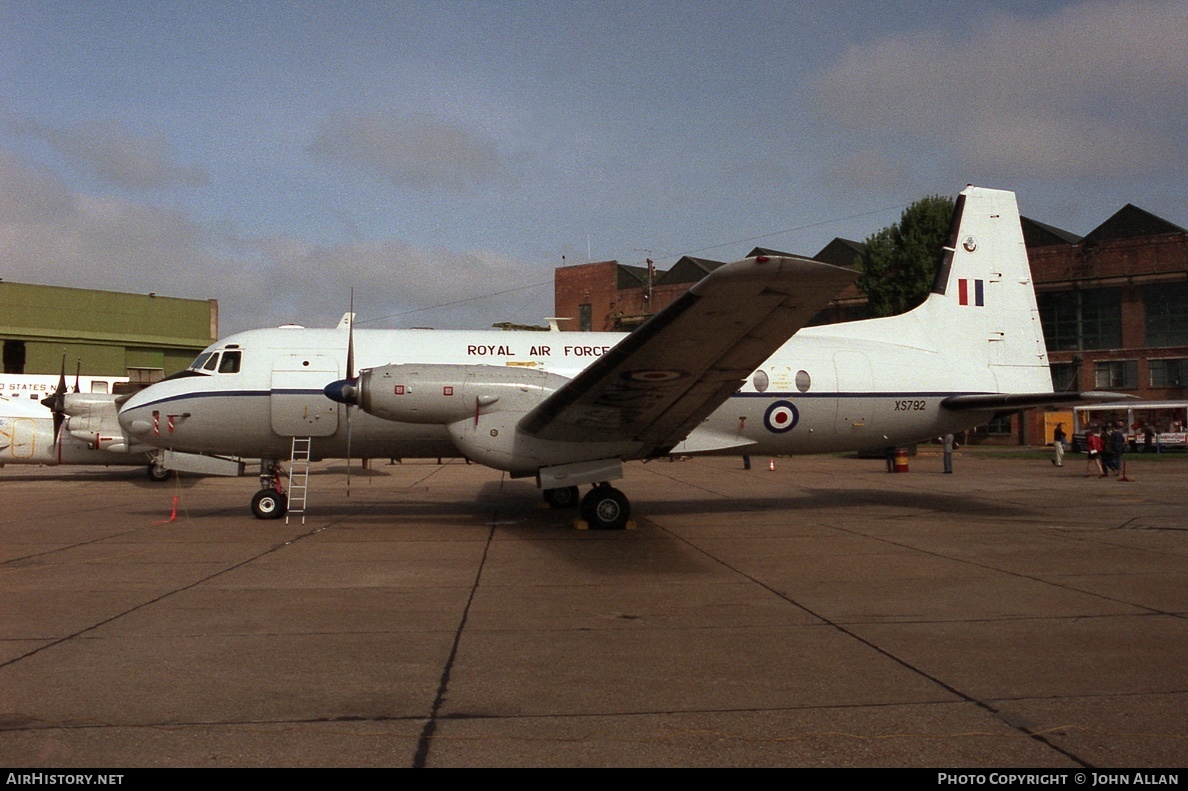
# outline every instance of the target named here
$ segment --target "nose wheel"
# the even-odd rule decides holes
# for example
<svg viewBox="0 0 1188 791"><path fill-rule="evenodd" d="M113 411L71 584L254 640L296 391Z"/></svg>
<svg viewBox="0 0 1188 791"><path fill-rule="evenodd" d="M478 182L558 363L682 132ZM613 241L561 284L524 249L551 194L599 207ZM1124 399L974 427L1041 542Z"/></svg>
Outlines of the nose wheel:
<svg viewBox="0 0 1188 791"><path fill-rule="evenodd" d="M278 519L284 516L287 511L288 499L283 489L282 480L283 471L275 459L261 459L259 480L261 487L251 499L251 509L254 516L259 519L268 520Z"/></svg>
<svg viewBox="0 0 1188 791"><path fill-rule="evenodd" d="M618 530L625 528L630 515L630 503L623 493L607 484L598 484L581 500L580 513L591 529Z"/></svg>
<svg viewBox="0 0 1188 791"><path fill-rule="evenodd" d="M285 494L271 489L262 489L253 496L251 503L251 509L256 518L268 520L281 518L287 512L287 498Z"/></svg>

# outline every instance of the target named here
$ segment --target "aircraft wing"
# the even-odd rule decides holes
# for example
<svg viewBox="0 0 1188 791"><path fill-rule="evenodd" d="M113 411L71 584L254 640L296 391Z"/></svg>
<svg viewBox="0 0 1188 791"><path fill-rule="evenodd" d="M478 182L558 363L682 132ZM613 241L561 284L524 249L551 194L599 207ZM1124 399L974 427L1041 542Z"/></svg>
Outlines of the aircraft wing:
<svg viewBox="0 0 1188 791"><path fill-rule="evenodd" d="M519 429L541 439L573 442L626 440L642 442L651 449L648 455L661 455L685 437L740 387L744 380L858 275L856 271L797 257L755 257L720 266L523 417Z"/></svg>
<svg viewBox="0 0 1188 791"><path fill-rule="evenodd" d="M1101 391L1076 392L1023 393L1009 394L967 394L950 396L941 401L941 406L954 411L981 410L1016 410L1042 406L1051 406L1072 405L1084 403L1106 403L1114 401L1123 401L1137 398L1132 395Z"/></svg>

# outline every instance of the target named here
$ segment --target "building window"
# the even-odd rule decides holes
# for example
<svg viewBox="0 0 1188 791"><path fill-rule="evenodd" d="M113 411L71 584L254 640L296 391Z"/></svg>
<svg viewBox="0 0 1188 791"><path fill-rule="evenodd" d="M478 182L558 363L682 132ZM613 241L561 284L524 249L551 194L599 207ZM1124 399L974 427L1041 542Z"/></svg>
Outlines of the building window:
<svg viewBox="0 0 1188 791"><path fill-rule="evenodd" d="M1097 389L1132 389L1137 387L1137 361L1108 361L1095 363L1095 384Z"/></svg>
<svg viewBox="0 0 1188 791"><path fill-rule="evenodd" d="M988 423L987 423L972 430L975 435L999 436L1011 435L1012 431L1012 416L1009 412L1005 414L1001 414Z"/></svg>
<svg viewBox="0 0 1188 791"><path fill-rule="evenodd" d="M26 349L25 342L21 340L10 340L4 340L3 347L3 371L7 374L23 374L26 360Z"/></svg>
<svg viewBox="0 0 1188 791"><path fill-rule="evenodd" d="M592 327L592 313L591 304L587 303L579 305L579 331L591 331Z"/></svg>
<svg viewBox="0 0 1188 791"><path fill-rule="evenodd" d="M1188 372L1188 359L1156 359L1149 361L1150 375L1150 383L1152 387L1183 387L1185 382L1185 376Z"/></svg>
<svg viewBox="0 0 1188 791"><path fill-rule="evenodd" d="M1053 383L1054 392L1074 392L1079 391L1079 375L1080 365L1076 363L1052 363L1050 367Z"/></svg>
<svg viewBox="0 0 1188 791"><path fill-rule="evenodd" d="M1143 294L1146 319L1146 346L1156 347L1188 345L1188 283L1145 285Z"/></svg>
<svg viewBox="0 0 1188 791"><path fill-rule="evenodd" d="M1119 287L1061 292L1050 292L1036 295L1047 347L1052 350L1107 349L1121 347L1121 310L1122 292Z"/></svg>

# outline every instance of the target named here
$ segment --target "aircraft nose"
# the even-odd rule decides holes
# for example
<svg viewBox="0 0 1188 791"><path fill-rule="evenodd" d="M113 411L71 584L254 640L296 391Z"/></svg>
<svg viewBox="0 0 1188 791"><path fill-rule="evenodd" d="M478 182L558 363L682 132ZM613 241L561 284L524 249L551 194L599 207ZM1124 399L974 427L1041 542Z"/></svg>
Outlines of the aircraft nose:
<svg viewBox="0 0 1188 791"><path fill-rule="evenodd" d="M138 409L144 400L138 392L120 407L117 415L118 421L123 430L131 435L142 436L151 433L152 425L150 421L145 419Z"/></svg>
<svg viewBox="0 0 1188 791"><path fill-rule="evenodd" d="M328 385L324 388L324 394L330 399L336 402L351 405L357 405L358 379L346 379L333 382Z"/></svg>

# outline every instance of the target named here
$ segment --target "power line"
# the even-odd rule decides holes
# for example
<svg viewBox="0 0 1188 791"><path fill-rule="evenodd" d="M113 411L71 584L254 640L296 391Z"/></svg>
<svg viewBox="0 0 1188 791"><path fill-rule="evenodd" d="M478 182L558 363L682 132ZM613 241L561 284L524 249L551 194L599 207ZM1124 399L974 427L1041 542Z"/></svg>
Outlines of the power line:
<svg viewBox="0 0 1188 791"><path fill-rule="evenodd" d="M840 218L829 219L776 231L698 248L677 254L671 254L674 259L733 245L748 243L771 237L802 231L835 223L858 219L895 210L903 211L904 203L855 214ZM554 280L547 280L476 296L398 312L356 321L356 325L436 310L442 308L474 302L502 295L524 291L552 284ZM658 252L655 257L669 257L669 254Z"/></svg>

